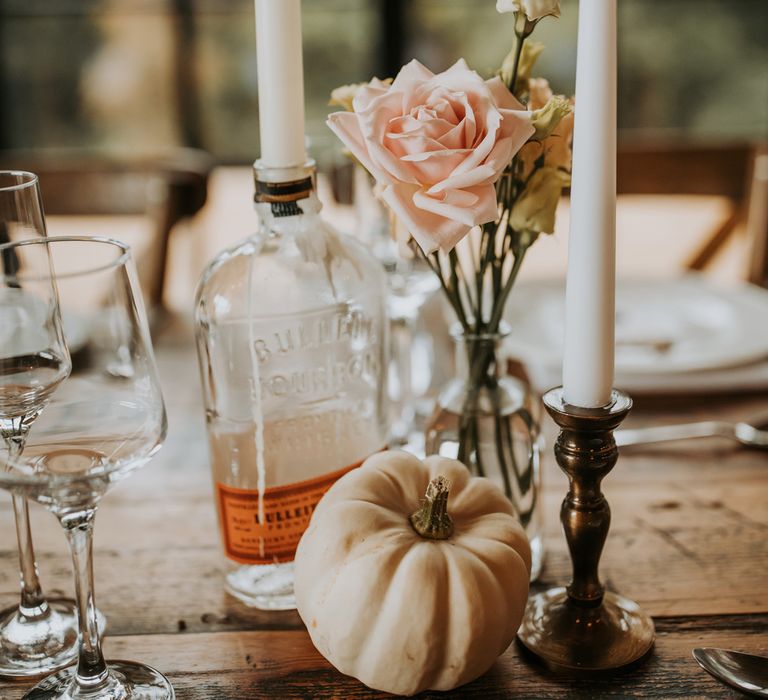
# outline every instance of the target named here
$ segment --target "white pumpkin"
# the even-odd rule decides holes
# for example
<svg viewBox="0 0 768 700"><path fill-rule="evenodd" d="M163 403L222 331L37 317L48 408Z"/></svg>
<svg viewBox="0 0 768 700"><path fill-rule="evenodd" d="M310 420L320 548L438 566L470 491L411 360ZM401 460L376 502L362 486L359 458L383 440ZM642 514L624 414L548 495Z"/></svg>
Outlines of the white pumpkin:
<svg viewBox="0 0 768 700"><path fill-rule="evenodd" d="M488 479L473 477L459 461L433 456L423 462L406 452L381 452L342 478L323 496L300 543L295 558L295 595L299 612L318 651L340 671L357 678L372 688L407 696L426 690L448 690L469 682L484 673L513 640L522 618L529 588L530 546L507 497Z"/></svg>

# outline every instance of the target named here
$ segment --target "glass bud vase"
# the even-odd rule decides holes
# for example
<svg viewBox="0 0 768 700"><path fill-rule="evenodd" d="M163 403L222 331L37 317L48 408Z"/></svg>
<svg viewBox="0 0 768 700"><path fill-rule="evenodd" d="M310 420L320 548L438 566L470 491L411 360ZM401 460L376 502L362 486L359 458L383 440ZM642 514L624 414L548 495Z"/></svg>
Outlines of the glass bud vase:
<svg viewBox="0 0 768 700"><path fill-rule="evenodd" d="M541 572L543 557L540 457L544 442L540 435L535 401L528 385L523 381L509 375L501 346L508 332L505 328L500 333L485 335L468 335L459 330L452 333L456 342L457 376L449 382L439 396L435 410L426 428L426 455L436 454L457 459L467 465L473 474L489 478L503 490L512 503L530 541L532 552L531 580L537 579Z"/></svg>
<svg viewBox="0 0 768 700"><path fill-rule="evenodd" d="M293 608L293 560L297 545L321 496L341 476L387 444L387 407L385 374L387 363L386 275L362 244L329 228L319 217L320 205L315 194L313 164L291 169L270 169L257 162L255 172L259 228L241 243L217 256L204 272L196 295L196 331L216 501L226 562L226 590L246 604L263 609Z"/></svg>

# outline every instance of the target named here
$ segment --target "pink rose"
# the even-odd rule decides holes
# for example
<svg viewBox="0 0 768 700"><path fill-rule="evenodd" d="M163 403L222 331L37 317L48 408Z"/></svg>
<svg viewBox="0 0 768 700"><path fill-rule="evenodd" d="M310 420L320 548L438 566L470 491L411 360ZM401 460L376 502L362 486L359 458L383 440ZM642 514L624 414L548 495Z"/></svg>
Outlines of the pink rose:
<svg viewBox="0 0 768 700"><path fill-rule="evenodd" d="M353 102L354 112L336 112L329 116L328 125L383 187L382 198L402 221L425 252L429 253L439 248L449 252L474 226L495 220L498 215L494 184L513 157L534 132L529 113L513 96L498 77L485 81L461 59L445 72L435 75L415 59L403 67L391 86L375 79L357 93Z"/></svg>

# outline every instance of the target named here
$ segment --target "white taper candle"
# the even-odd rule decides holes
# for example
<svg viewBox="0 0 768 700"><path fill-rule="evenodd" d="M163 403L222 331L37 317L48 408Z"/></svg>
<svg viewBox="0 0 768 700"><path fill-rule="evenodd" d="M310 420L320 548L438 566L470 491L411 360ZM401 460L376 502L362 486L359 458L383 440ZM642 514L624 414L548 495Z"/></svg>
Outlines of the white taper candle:
<svg viewBox="0 0 768 700"><path fill-rule="evenodd" d="M261 152L261 159L265 166L278 168L304 165L306 159L304 140L304 99L301 20L301 0L255 0Z"/></svg>
<svg viewBox="0 0 768 700"><path fill-rule="evenodd" d="M565 337L563 372L564 400L571 405L592 408L609 404L614 377L615 313L616 139L617 46L616 41L616 0L580 0L576 81L576 97L568 270L567 276Z"/></svg>

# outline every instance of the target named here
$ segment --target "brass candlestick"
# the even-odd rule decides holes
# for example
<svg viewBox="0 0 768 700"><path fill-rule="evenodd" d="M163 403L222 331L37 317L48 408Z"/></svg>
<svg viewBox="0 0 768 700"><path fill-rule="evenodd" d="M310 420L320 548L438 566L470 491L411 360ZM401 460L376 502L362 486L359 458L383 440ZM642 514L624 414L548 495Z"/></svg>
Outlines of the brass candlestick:
<svg viewBox="0 0 768 700"><path fill-rule="evenodd" d="M561 520L570 552L573 569L572 582L566 587L554 588L534 596L529 602L518 637L527 648L551 666L595 671L617 668L636 661L649 651L654 641L654 623L634 602L614 593L605 591L598 577L598 565L610 524L610 508L600 488L602 480L615 465L619 454L612 433L633 406L629 395L613 390L611 404L605 408L587 409L570 406L564 402L562 387L549 391L544 397L545 407L561 429L555 448L557 463L569 478L569 490L561 508Z"/></svg>

